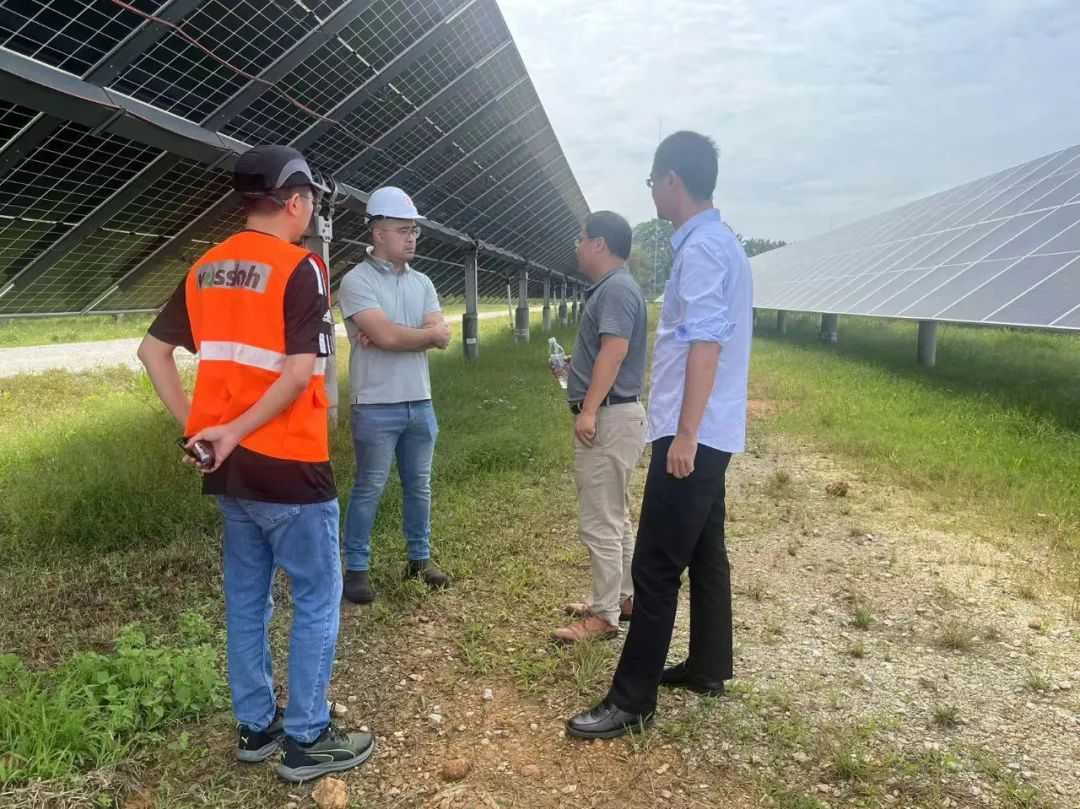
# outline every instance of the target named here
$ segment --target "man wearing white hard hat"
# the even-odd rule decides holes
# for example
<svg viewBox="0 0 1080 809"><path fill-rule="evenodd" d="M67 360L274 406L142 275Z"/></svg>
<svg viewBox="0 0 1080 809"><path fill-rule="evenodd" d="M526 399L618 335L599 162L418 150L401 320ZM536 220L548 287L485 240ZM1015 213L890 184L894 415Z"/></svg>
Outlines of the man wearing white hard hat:
<svg viewBox="0 0 1080 809"><path fill-rule="evenodd" d="M385 187L371 193L367 206L372 242L366 258L344 276L339 289L339 304L350 340L351 425L356 459L356 476L346 514L343 596L354 603L368 603L375 598L369 575L370 537L378 506L396 456L403 493L403 526L408 558L407 574L436 589L449 585L449 577L431 562L430 473L438 428L433 408L426 351L447 348L451 333L443 317L434 286L428 277L408 266L415 255L421 217L409 196L399 188Z"/></svg>

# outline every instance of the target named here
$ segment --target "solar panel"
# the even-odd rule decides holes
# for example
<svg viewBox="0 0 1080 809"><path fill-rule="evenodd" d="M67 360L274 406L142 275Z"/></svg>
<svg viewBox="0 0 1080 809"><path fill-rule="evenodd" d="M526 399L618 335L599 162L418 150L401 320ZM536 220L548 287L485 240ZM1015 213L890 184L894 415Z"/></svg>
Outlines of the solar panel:
<svg viewBox="0 0 1080 809"><path fill-rule="evenodd" d="M345 190L331 247L331 268L337 279L364 251L363 205L367 192L382 184L402 185L432 219L417 264L431 273L443 295L464 293L463 251L480 244L480 290L504 296L507 277L530 265L530 290L541 289L545 273L577 275L573 239L587 206L494 0L10 0L0 5L0 316L145 311L160 307L196 256L241 225L238 208L229 193L229 171L236 155L255 142L290 142Z"/></svg>
<svg viewBox="0 0 1080 809"><path fill-rule="evenodd" d="M796 244L753 257L756 307L785 310L1038 327L1080 329L1080 146L1071 147Z"/></svg>

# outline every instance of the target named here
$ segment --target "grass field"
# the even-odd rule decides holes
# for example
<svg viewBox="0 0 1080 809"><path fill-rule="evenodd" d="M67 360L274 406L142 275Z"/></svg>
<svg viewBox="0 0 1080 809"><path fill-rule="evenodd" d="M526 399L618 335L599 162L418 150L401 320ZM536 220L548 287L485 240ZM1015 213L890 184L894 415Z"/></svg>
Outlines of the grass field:
<svg viewBox="0 0 1080 809"><path fill-rule="evenodd" d="M84 342L141 337L155 316L151 314L132 314L119 316L85 316L0 319L0 348ZM459 297L444 302L444 313L449 318L460 318L466 308ZM479 312L507 312L506 302L486 301L479 305ZM340 310L334 309L335 318L340 322ZM531 305L541 305L541 301L532 301Z"/></svg>
<svg viewBox="0 0 1080 809"><path fill-rule="evenodd" d="M153 319L152 314L132 314L118 317L112 316L13 318L0 320L0 347L13 347L119 339L142 336Z"/></svg>
<svg viewBox="0 0 1080 809"><path fill-rule="evenodd" d="M0 664L0 717L10 718L0 731L0 750L28 731L16 712L38 711L42 692L60 693L81 683L68 675L73 661L87 648L107 652L130 624L163 645L170 660L183 640L181 623L204 618L218 624L218 517L208 498L199 497L197 476L179 463L173 441L180 432L157 402L145 376L121 369L76 375L60 372L5 380L0 402L0 492L0 550L6 561L0 580L0 602L6 615L17 609L26 619L2 622L0 649L10 650L43 677L10 676L19 700L4 690L6 666ZM436 517L440 524L440 545L454 574L468 578L499 564L498 535L487 535L479 545L475 533L495 521L521 517L513 513L532 490L542 503L544 482L564 475L571 453L563 431L552 427L564 413L560 390L546 373L546 347L539 341L526 348L514 346L501 324L483 325L482 362L466 366L457 342L445 353L433 353L432 370L441 435L433 485L439 493ZM400 524L400 490L391 485L381 508L373 542L375 581L384 588L398 588L396 525ZM83 767L112 763L119 750L137 752L164 723L216 705L208 691L205 702L159 718L158 723L133 722L119 748L103 743L116 735L108 722L101 724L103 754L74 758ZM352 453L347 425L334 431L332 453L343 498L351 482ZM0 755L0 782L24 780L25 766ZM33 748L39 754L68 736L44 732ZM50 596L42 602L41 587L48 587ZM81 703L68 719L81 717ZM557 330L562 342L573 338Z"/></svg>
<svg viewBox="0 0 1080 809"><path fill-rule="evenodd" d="M730 796L731 805L752 805L767 796L781 807L876 806L901 778L918 781L897 805L940 806L959 767L984 766L1004 807L1051 806L996 760L876 748L899 720L870 716L816 735L821 720L800 702L815 694L829 711L845 702L850 681L822 682L789 692L748 672L730 702L670 704L671 719L650 741L567 749L557 733L560 718L601 693L617 649L602 644L550 650L540 640L558 619L559 606L587 581L588 562L575 540L569 417L546 370L543 341L515 347L502 324L482 324L481 361L466 365L458 343L432 357L433 390L441 429L433 481L436 554L457 580L452 591L432 597L401 578L400 489L390 484L374 531L373 577L380 597L370 610L345 609L333 698L349 703L349 722L372 721L384 750L352 785L355 806L416 805L418 791L448 807L483 796L427 786L428 769L468 748L477 760L500 747L478 784L510 805L565 806L569 779L602 790L637 783L624 807L714 805L707 796L692 797L699 781ZM172 445L178 433L141 374L119 370L4 379L0 399L0 613L0 665L0 805L120 806L127 795L150 794L146 807L278 805L297 800L266 768L238 768L227 760L232 730L224 696L218 516ZM806 610L787 605L776 565L791 564L793 581L804 580L802 548L822 531L842 545L888 511L887 497L803 503L807 456L777 449L798 440L926 503L926 521L1029 544L1069 583L1076 570L1080 341L1067 337L946 329L934 371L915 368L913 328L844 318L835 350L817 345L814 323L795 320L784 340L760 331L753 351L753 452L739 464L757 478L736 481L730 537L743 555L736 567L738 609L761 627L740 636L742 657L779 655L799 634ZM850 614L836 641L848 666L878 666L887 638L896 643L888 603L872 590L839 610ZM951 615L926 635L944 667L989 643L991 629ZM352 481L348 427L334 430L331 448L343 500ZM944 733L972 709L940 698L932 723ZM1019 602L1050 610L1042 580L1018 581ZM541 763L545 788L514 776L518 756ZM1041 695L1055 680L1032 663L1024 687ZM280 609L271 634L279 663L284 661L286 610ZM943 582L933 590L944 611L958 599ZM723 763L745 747L757 769ZM886 557L892 570L903 571L903 544ZM454 727L432 730L430 715L442 713ZM486 685L496 686L495 703L475 702ZM572 345L573 332L555 327L560 343ZM502 749L520 727L521 749ZM775 561L758 573L757 553ZM835 793L814 792L823 779Z"/></svg>
<svg viewBox="0 0 1080 809"><path fill-rule="evenodd" d="M817 339L817 321L809 316L790 319L786 337L774 335L771 317L761 314L754 346L753 395L769 407L776 428L812 438L826 448L856 460L863 466L900 483L928 493L943 513L958 503L978 503L978 509L1002 524L1023 525L1048 538L1075 565L1080 547L1080 336L942 326L936 368L920 368L915 362L916 324L843 317L837 346L825 349Z"/></svg>

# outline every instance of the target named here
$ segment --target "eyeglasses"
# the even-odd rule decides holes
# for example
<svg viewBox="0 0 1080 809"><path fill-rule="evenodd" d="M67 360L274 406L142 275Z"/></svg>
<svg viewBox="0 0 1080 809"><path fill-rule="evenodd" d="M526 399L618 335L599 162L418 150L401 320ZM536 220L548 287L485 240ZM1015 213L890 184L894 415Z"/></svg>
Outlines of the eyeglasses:
<svg viewBox="0 0 1080 809"><path fill-rule="evenodd" d="M392 228L376 228L385 232L391 232L396 234L405 239L411 238L417 241L420 240L422 233L420 228L415 226L410 227Z"/></svg>
<svg viewBox="0 0 1080 809"><path fill-rule="evenodd" d="M603 238L599 236L594 237L592 236L583 236L579 235L575 237L574 244L575 250L585 241L592 239Z"/></svg>
<svg viewBox="0 0 1080 809"><path fill-rule="evenodd" d="M658 177L654 177L650 174L645 181L646 186L651 189L659 182L666 177L669 171Z"/></svg>

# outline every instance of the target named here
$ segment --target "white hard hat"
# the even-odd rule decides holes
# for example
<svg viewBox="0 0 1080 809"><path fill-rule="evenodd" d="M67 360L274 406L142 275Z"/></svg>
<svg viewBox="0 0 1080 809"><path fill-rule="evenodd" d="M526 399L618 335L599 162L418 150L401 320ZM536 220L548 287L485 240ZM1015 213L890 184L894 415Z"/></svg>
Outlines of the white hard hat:
<svg viewBox="0 0 1080 809"><path fill-rule="evenodd" d="M413 220L424 219L425 217L420 216L411 198L400 188L388 186L377 189L371 193L367 203L366 212L369 217L381 216L389 218Z"/></svg>

